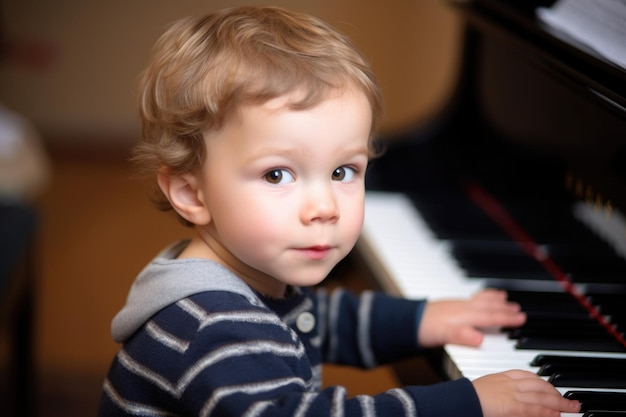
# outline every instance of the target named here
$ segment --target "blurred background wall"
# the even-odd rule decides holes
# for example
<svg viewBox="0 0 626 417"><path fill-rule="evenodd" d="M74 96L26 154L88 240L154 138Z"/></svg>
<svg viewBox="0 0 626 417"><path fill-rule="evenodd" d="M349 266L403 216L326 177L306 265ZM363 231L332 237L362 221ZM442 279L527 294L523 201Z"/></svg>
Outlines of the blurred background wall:
<svg viewBox="0 0 626 417"><path fill-rule="evenodd" d="M135 140L138 129L135 106L136 77L147 61L153 43L168 23L177 18L231 5L268 3L262 1L190 0L172 1L168 0L98 1L64 0L4 0L1 4L5 40L22 46L22 54L32 54L14 65L2 65L0 76L0 100L6 106L26 116L35 123L48 142L88 147L103 145L125 145ZM314 14L327 20L352 38L371 62L378 76L386 98L389 113L384 127L392 128L429 115L438 108L448 89L457 55L457 25L452 13L441 0L394 0L386 2L370 0L283 0L272 3Z"/></svg>
<svg viewBox="0 0 626 417"><path fill-rule="evenodd" d="M136 81L149 56L152 45L168 23L180 17L232 5L272 3L320 16L351 37L374 67L386 100L387 115L382 132L391 132L428 119L439 111L453 88L459 53L460 22L444 0L286 0L273 2L209 0L118 0L96 1L72 0L5 0L0 2L3 40L8 52L0 64L0 104L26 118L38 133L48 161L45 185L34 201L41 213L39 248L35 347L38 373L44 384L43 390L59 390L62 385L80 388L81 375L91 375L97 384L90 394L91 407L107 368L118 347L112 342L109 332L111 319L121 306L134 276L163 246L188 234L173 218L158 212L149 204L143 185L133 181L125 161L127 149L137 140L139 128L135 103Z"/></svg>

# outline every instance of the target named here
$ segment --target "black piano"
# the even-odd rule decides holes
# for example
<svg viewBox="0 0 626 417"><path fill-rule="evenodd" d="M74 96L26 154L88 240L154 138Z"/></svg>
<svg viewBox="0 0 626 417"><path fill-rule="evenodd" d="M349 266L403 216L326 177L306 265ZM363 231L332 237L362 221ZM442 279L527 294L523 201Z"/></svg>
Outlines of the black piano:
<svg viewBox="0 0 626 417"><path fill-rule="evenodd" d="M558 35L537 18L538 7L551 8L553 1L525 0L476 0L450 2L464 20L462 62L457 85L446 109L434 120L383 139L388 146L384 156L372 162L367 179L366 221L357 250L386 291L408 297L444 298L466 296L483 287L503 288L528 313L528 323L520 329L503 329L489 333L481 349L445 346L441 366L447 378L474 377L513 368L530 369L553 383L566 396L581 399L586 410L626 410L626 215L626 70L584 46Z"/></svg>

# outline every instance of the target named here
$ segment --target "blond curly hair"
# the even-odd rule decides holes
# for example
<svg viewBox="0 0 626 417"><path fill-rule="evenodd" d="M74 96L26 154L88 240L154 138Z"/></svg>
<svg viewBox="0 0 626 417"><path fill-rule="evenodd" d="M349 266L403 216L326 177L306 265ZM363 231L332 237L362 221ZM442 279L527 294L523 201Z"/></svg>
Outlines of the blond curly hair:
<svg viewBox="0 0 626 417"><path fill-rule="evenodd" d="M174 22L155 44L151 61L141 76L139 93L142 139L133 149L132 160L140 172L154 178L159 169L166 168L171 175L179 175L199 170L205 158L204 133L221 128L236 109L242 105L257 104L298 91L298 100L288 103L294 110L311 108L325 99L336 89L348 87L355 88L366 96L371 106L372 118L370 148L375 151L373 139L383 112L382 98L373 73L366 61L347 38L322 21L311 16L275 7L235 7L197 17L190 17ZM169 202L155 185L154 201L161 210L171 210Z"/></svg>

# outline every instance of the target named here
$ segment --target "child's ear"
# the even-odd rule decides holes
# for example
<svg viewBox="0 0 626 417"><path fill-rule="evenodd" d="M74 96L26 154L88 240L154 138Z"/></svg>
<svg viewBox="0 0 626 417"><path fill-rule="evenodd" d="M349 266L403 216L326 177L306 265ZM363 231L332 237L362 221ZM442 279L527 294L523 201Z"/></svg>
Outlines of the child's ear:
<svg viewBox="0 0 626 417"><path fill-rule="evenodd" d="M192 174L176 175L169 175L165 169L161 169L158 173L157 178L158 184L161 190L167 198L174 209L179 215L188 221L196 225L207 225L210 221L210 214L204 199L196 177Z"/></svg>

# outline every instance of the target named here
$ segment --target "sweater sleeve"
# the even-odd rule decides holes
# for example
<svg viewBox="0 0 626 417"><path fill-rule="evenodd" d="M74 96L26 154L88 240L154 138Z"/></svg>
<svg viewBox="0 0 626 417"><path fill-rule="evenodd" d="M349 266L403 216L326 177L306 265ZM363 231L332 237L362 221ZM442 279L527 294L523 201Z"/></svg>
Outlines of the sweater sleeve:
<svg viewBox="0 0 626 417"><path fill-rule="evenodd" d="M318 291L318 313L321 321L320 332L323 341L322 348L323 361L362 367L372 367L404 358L416 354L420 351L417 340L418 323L425 301L421 300L411 300L389 296L379 292L366 291L358 296L339 288L329 295L324 291Z"/></svg>

